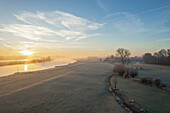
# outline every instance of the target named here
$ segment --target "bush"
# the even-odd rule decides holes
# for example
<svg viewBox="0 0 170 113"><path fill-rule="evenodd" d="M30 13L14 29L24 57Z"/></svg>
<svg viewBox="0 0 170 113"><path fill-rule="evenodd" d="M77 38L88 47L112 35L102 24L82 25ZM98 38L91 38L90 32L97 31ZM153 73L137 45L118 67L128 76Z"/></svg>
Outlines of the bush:
<svg viewBox="0 0 170 113"><path fill-rule="evenodd" d="M138 70L136 69L131 69L130 72L130 76L133 78L138 75Z"/></svg>
<svg viewBox="0 0 170 113"><path fill-rule="evenodd" d="M115 73L117 73L122 76L123 76L123 75L125 72L125 66L122 64L116 64L113 69L114 74Z"/></svg>
<svg viewBox="0 0 170 113"><path fill-rule="evenodd" d="M154 78L153 84L158 87L160 86L161 82L161 80L157 78L155 80Z"/></svg>
<svg viewBox="0 0 170 113"><path fill-rule="evenodd" d="M166 88L166 84L162 83L161 82L160 86L162 89Z"/></svg>
<svg viewBox="0 0 170 113"><path fill-rule="evenodd" d="M152 85L152 78L150 77L140 77L140 78L139 82L144 84L147 85Z"/></svg>
<svg viewBox="0 0 170 113"><path fill-rule="evenodd" d="M125 71L123 76L124 78L128 78L129 76L129 72L130 72L129 68L125 68Z"/></svg>

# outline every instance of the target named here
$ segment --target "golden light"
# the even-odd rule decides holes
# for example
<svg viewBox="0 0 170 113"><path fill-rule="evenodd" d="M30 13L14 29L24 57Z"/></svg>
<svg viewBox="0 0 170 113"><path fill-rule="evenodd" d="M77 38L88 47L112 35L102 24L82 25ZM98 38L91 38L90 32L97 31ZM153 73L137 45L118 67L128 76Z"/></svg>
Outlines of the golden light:
<svg viewBox="0 0 170 113"><path fill-rule="evenodd" d="M28 69L28 65L24 65L24 71L27 71Z"/></svg>
<svg viewBox="0 0 170 113"><path fill-rule="evenodd" d="M29 56L33 54L34 53L36 53L34 51L24 50L19 52L22 53L24 55L28 55Z"/></svg>

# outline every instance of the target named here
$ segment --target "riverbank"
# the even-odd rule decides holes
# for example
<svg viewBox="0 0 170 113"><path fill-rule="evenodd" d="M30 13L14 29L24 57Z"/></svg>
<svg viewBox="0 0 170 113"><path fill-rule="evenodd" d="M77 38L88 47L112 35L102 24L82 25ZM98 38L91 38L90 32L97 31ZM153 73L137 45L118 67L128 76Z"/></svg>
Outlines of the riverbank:
<svg viewBox="0 0 170 113"><path fill-rule="evenodd" d="M96 113L126 113L126 111L116 102L108 91L105 82L106 76L111 74L112 72L113 65L106 63L97 61L85 60L81 60L77 62L69 65L63 66L58 66L55 68L31 72L24 72L13 74L13 75L0 78L0 90L1 88L0 97L0 112L6 113L7 112L17 113L22 112L26 113L35 112L39 112L62 113L60 112L69 113L87 113L91 112Z"/></svg>

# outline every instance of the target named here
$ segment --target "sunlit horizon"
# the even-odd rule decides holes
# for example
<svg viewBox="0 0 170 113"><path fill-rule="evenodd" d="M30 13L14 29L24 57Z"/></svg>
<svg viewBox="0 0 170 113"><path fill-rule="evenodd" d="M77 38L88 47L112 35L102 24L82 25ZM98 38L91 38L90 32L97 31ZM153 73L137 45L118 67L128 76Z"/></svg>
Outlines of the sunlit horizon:
<svg viewBox="0 0 170 113"><path fill-rule="evenodd" d="M35 51L25 50L18 52L21 53L24 55L30 56L34 54L35 53L37 53Z"/></svg>
<svg viewBox="0 0 170 113"><path fill-rule="evenodd" d="M169 22L170 18L169 14L170 6L169 7L170 2L168 1L161 2L159 0L153 3L148 2L147 0L141 1L137 1L133 0L130 2L124 1L124 5L122 7L122 1L108 0L109 1L93 0L95 1L88 0L83 3L87 5L82 5L81 1L69 2L52 0L51 2L45 1L36 0L36 1L31 0L27 1L12 1L1 1L0 8L1 19L0 20L0 46L1 56L8 56L22 55L17 51L23 51L22 54L24 55L47 56L56 56L79 57L97 56L102 57L109 55L114 54L118 48L125 48L130 50L132 56L141 56L147 52L153 53L162 49L168 49L170 44L170 30ZM23 50L35 50L37 53L28 52ZM85 6L89 6L88 8ZM10 10L8 9L10 6Z"/></svg>

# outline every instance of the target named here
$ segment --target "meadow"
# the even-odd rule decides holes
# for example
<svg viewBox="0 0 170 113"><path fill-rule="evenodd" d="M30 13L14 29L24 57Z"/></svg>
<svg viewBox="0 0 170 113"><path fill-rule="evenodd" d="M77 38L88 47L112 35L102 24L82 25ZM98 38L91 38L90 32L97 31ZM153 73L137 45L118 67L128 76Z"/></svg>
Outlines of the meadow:
<svg viewBox="0 0 170 113"><path fill-rule="evenodd" d="M162 90L158 88L154 87L152 87L149 85L145 85L137 82L130 79L124 78L120 76L117 76L117 89L119 89L120 93L124 95L130 100L134 100L134 101L139 107L144 109L146 112L151 113L169 113L170 111L169 106L170 102L169 97L170 99L170 92L169 92L166 90ZM140 68L142 69L138 70L138 74L137 77L141 77L143 76L148 77L152 77L153 79L158 78L161 80L161 83L165 83L168 89L170 85L170 83L168 82L170 79L170 70L169 72L170 67L166 66L159 65L143 64L137 63L139 64L129 64L125 66L127 67ZM113 77L112 76L111 83L114 88L114 86L115 78Z"/></svg>

